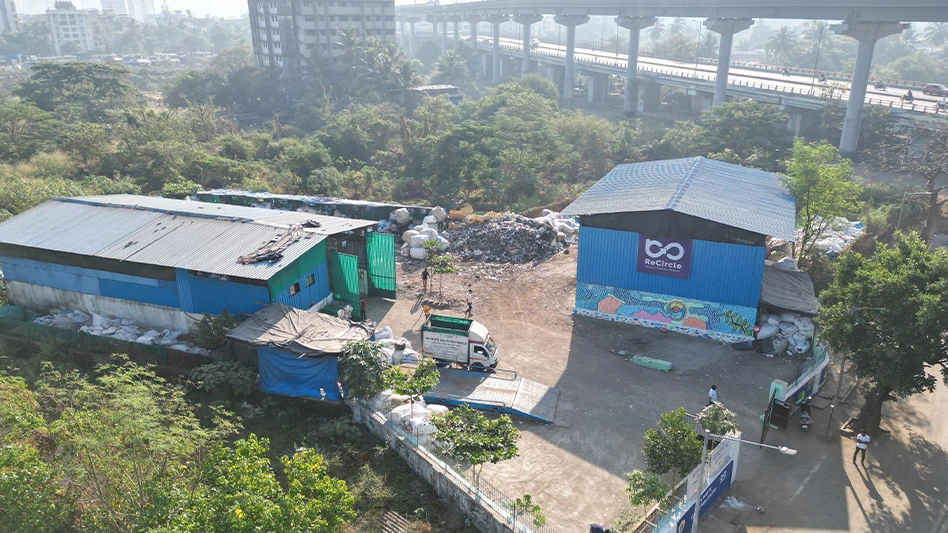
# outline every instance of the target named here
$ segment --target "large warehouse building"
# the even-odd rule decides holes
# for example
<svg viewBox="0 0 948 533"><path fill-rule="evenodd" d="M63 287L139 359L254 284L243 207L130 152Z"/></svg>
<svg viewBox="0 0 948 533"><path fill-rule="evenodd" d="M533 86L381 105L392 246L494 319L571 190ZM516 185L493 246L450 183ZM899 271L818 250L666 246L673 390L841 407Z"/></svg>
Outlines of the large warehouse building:
<svg viewBox="0 0 948 533"><path fill-rule="evenodd" d="M73 198L55 198L0 224L0 262L8 294L14 303L34 310L75 309L131 319L141 323L187 331L203 314L252 314L274 301L304 310L333 298L352 305L358 320L360 294L395 296L394 237L366 231L377 223L363 220L128 195ZM362 256L344 253L353 248Z"/></svg>
<svg viewBox="0 0 948 533"><path fill-rule="evenodd" d="M575 313L596 318L626 322L730 342L751 340L760 298L768 236L794 241L795 211L794 200L775 174L700 157L619 165L564 210L562 214L581 217L578 259Z"/></svg>

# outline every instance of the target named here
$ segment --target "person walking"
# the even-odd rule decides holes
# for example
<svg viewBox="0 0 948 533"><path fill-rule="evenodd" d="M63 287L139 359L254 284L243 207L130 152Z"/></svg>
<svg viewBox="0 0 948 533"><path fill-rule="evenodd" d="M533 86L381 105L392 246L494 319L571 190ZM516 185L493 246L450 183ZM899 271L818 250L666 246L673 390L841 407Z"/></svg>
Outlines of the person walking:
<svg viewBox="0 0 948 533"><path fill-rule="evenodd" d="M466 316L471 317L473 314L473 308L472 310L473 302L473 290L469 289L467 296L467 303Z"/></svg>
<svg viewBox="0 0 948 533"><path fill-rule="evenodd" d="M423 292L427 294L428 288L428 283L430 275L427 267L425 267L421 275L423 283Z"/></svg>
<svg viewBox="0 0 948 533"><path fill-rule="evenodd" d="M856 448L853 455L853 463L855 466L857 455L861 454L861 464L865 467L865 456L866 450L870 441L870 437L865 429L862 429L856 437Z"/></svg>
<svg viewBox="0 0 948 533"><path fill-rule="evenodd" d="M709 400L708 403L709 406L717 403L718 399L718 395L716 391L716 385L712 385L708 393Z"/></svg>
<svg viewBox="0 0 948 533"><path fill-rule="evenodd" d="M363 322L367 319L366 314L366 303L365 299L361 299L360 302L360 311L362 319Z"/></svg>

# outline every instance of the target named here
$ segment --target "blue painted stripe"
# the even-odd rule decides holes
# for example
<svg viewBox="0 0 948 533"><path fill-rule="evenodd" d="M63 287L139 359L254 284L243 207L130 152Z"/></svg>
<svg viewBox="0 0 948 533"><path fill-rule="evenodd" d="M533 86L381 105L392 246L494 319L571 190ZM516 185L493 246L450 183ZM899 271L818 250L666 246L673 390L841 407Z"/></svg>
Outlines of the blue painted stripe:
<svg viewBox="0 0 948 533"><path fill-rule="evenodd" d="M635 267L639 235L635 233L583 226L580 231L577 281L695 299L704 301L738 305L756 308L759 302L764 263L765 248L697 240L693 241L690 278L684 279L637 272Z"/></svg>
<svg viewBox="0 0 948 533"><path fill-rule="evenodd" d="M81 293L97 295L170 307L178 307L178 290L175 282L66 265L57 264L21 258L0 257L0 264L7 279Z"/></svg>

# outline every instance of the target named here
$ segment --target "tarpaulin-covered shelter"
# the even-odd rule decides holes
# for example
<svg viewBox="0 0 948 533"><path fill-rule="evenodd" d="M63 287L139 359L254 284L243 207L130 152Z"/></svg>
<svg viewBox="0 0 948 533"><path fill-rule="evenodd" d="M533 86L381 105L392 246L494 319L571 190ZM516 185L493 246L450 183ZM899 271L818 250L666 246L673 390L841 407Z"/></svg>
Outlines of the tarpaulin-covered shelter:
<svg viewBox="0 0 948 533"><path fill-rule="evenodd" d="M753 335L763 276L766 237L771 236L793 241L795 226L795 202L776 174L700 157L619 165L566 208L561 214L580 217L581 225L579 241L575 313L596 318L625 322L730 342L750 341Z"/></svg>
<svg viewBox="0 0 948 533"><path fill-rule="evenodd" d="M785 270L773 264L767 264L764 269L760 301L760 306L768 311L773 312L789 311L812 317L818 315L818 305L812 281L806 272L793 270Z"/></svg>
<svg viewBox="0 0 948 533"><path fill-rule="evenodd" d="M357 323L324 314L299 310L280 303L273 303L254 314L245 322L228 333L227 338L233 342L235 358L243 363L256 364L259 369L259 387L261 391L285 396L319 398L334 400L341 399L338 386L338 358L347 342L370 339L374 330L374 322Z"/></svg>

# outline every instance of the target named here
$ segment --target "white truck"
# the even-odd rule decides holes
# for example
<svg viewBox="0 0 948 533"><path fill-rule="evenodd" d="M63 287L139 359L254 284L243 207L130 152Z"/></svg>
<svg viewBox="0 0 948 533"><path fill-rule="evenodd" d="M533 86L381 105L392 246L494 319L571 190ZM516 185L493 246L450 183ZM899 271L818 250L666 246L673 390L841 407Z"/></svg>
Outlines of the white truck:
<svg viewBox="0 0 948 533"><path fill-rule="evenodd" d="M456 363L476 369L496 368L498 360L497 348L486 327L477 321L460 318L436 315L431 315L422 326L422 354L444 363Z"/></svg>

